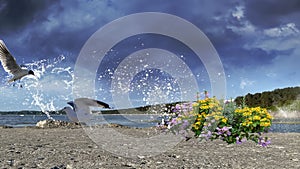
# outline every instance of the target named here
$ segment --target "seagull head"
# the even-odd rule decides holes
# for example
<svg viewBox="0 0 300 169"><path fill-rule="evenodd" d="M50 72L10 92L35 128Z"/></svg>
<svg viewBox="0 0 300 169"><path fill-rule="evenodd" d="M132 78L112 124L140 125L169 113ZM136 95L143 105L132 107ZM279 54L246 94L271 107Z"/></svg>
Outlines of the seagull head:
<svg viewBox="0 0 300 169"><path fill-rule="evenodd" d="M33 71L31 70L29 70L28 73L30 75L35 75Z"/></svg>
<svg viewBox="0 0 300 169"><path fill-rule="evenodd" d="M73 101L70 101L66 103L69 104L71 107L72 105L72 107L75 112L75 103Z"/></svg>

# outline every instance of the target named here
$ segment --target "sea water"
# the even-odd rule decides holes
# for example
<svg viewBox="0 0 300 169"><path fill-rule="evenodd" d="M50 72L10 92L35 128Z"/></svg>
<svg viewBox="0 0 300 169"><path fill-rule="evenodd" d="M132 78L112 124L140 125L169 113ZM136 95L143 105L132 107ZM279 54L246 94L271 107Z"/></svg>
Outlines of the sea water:
<svg viewBox="0 0 300 169"><path fill-rule="evenodd" d="M132 114L128 115L112 114L104 114L94 119L95 123L93 124L120 124L125 126L142 128L147 127L152 127L157 125L160 120L160 117L155 115L151 116L147 115L142 115ZM35 126L37 122L43 120L48 119L47 115L0 115L0 126L6 125L4 126L18 127ZM275 119L271 127L269 132L280 132L284 133L289 132L296 132L300 133L300 118L296 119ZM52 119L58 120L69 121L66 115L51 115Z"/></svg>
<svg viewBox="0 0 300 169"><path fill-rule="evenodd" d="M95 125L108 124L118 124L131 127L136 127L140 128L156 126L160 120L160 117L157 115L136 115L132 114L128 115L127 115L106 114L98 116L94 116L93 121ZM20 127L35 126L37 122L48 119L47 115L0 115L0 126ZM69 122L69 120L66 115L51 115L52 118L56 120L60 120Z"/></svg>

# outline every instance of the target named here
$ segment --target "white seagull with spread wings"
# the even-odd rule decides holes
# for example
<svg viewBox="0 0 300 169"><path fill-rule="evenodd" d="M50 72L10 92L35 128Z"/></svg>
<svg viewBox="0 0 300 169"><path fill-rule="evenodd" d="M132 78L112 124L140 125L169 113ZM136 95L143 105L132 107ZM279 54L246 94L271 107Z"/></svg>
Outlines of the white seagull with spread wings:
<svg viewBox="0 0 300 169"><path fill-rule="evenodd" d="M70 107L65 107L64 106L63 111L65 111L70 121L74 122L85 121L90 119L91 117L92 111L91 113L90 107L95 107L110 108L108 104L101 101L96 100L87 98L78 98L73 101L68 102L68 104L72 106L72 108ZM79 116L79 121L78 119Z"/></svg>
<svg viewBox="0 0 300 169"><path fill-rule="evenodd" d="M24 69L20 67L17 63L15 58L11 55L8 49L2 40L0 40L0 59L3 67L6 72L12 74L13 76L14 77L7 82L15 82L13 81L19 80L25 76L28 75L34 75L34 72L31 70Z"/></svg>

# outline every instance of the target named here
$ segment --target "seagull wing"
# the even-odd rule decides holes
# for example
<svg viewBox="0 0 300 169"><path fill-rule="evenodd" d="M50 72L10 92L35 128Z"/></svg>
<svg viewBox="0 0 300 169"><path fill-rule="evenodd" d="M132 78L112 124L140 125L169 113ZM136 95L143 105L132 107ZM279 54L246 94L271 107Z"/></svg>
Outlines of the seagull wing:
<svg viewBox="0 0 300 169"><path fill-rule="evenodd" d="M15 59L10 53L6 46L2 40L0 40L0 59L2 63L2 65L5 71L11 74L15 75L21 72L22 71L21 67L17 64Z"/></svg>
<svg viewBox="0 0 300 169"><path fill-rule="evenodd" d="M70 121L74 122L78 122L78 119L76 114L73 109L69 107L66 107L62 110L66 112L67 116L68 117Z"/></svg>
<svg viewBox="0 0 300 169"><path fill-rule="evenodd" d="M84 107L85 106L97 107L110 108L108 104L101 101L96 100L87 98L79 98L75 99L75 101L76 106L80 107L78 106L80 105Z"/></svg>
<svg viewBox="0 0 300 169"><path fill-rule="evenodd" d="M73 101L75 102L67 102L73 107L74 107L76 114L78 118L81 122L86 122L91 120L92 118L92 113L90 107L98 107L109 108L109 105L105 103L100 101L87 98L78 98Z"/></svg>

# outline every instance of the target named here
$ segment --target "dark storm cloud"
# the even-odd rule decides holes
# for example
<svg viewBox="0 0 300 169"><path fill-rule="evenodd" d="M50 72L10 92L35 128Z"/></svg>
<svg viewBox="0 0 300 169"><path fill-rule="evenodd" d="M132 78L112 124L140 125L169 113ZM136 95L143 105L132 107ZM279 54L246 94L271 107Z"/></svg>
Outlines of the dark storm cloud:
<svg viewBox="0 0 300 169"><path fill-rule="evenodd" d="M116 0L106 1L83 1L79 0L49 1L36 1L32 0L18 1L15 0L11 1L3 1L5 4L0 7L2 15L6 20L5 25L0 30L3 34L2 38L10 44L17 55L22 56L30 55L39 59L46 57L55 56L64 53L70 53L75 56L79 53L80 49L86 40L98 29L105 24L122 16L138 12L143 12L152 11L163 12L173 14L188 20L197 26L208 35L213 26L214 36L209 37L216 43L217 47L227 45L227 41L214 41L214 37L221 37L223 30L229 31L225 27L228 22L235 22L230 24L240 25L239 22L232 20L232 18L215 21L214 17L226 16L238 4L235 2L225 2L213 3L209 1L188 1L178 0L174 2L157 0L153 1L145 1L135 0L130 3L123 1ZM229 39L236 38L234 32L226 33L226 38L218 38L218 40L223 39ZM9 32L18 33L10 36ZM21 11L17 16L16 11Z"/></svg>
<svg viewBox="0 0 300 169"><path fill-rule="evenodd" d="M183 18L187 20L195 25L206 34L219 53L227 63L233 62L237 66L244 66L249 64L248 59L249 53L257 53L258 49L254 49L254 51L242 49L245 42L249 40L245 38L241 35L233 31L227 27L229 25L237 27L243 27L243 23L233 16L232 13L237 9L235 8L244 4L238 1L218 1L218 3L206 0L202 1L186 1L180 0L172 3L169 1L143 1L137 0L132 3L115 3L118 9L122 9L127 15L130 10L131 13L136 12L154 11L161 12L169 13ZM233 53L236 49L240 49L238 56L234 54ZM261 55L253 56L253 58L262 57L264 51L259 54ZM225 52L231 51L229 55ZM263 64L265 59L259 63ZM255 60L251 61L255 63Z"/></svg>
<svg viewBox="0 0 300 169"><path fill-rule="evenodd" d="M134 0L130 1L131 3L115 0L114 3L117 9L122 10L126 14L140 12L162 12L172 14L183 18L191 22L202 29L215 25L207 25L210 23L217 23L213 18L217 16L222 16L227 15L230 10L236 6L239 5L239 1L234 0L229 2L227 1L218 1L218 4L208 0L192 0L188 1L184 0L170 0L172 1L164 0L151 0L153 1Z"/></svg>
<svg viewBox="0 0 300 169"><path fill-rule="evenodd" d="M290 22L298 22L298 24L300 24L299 20L300 16L300 1L298 0L290 0L286 1L280 0L263 0L265 1L257 0L248 0L250 1L245 1L245 14L247 18L252 23L256 26L258 27L265 28L277 27L279 25L286 24Z"/></svg>
<svg viewBox="0 0 300 169"><path fill-rule="evenodd" d="M265 57L265 53L256 48L252 49L243 49L243 45L248 41L252 41L251 37L245 37L229 28L228 25L234 26L238 28L243 27L244 23L232 16L232 12L238 7L244 4L237 1L226 2L224 1L216 3L207 0L201 1L190 1L178 0L174 2L158 0L150 1L146 1L134 0L130 3L123 1L116 0L106 1L83 1L79 0L49 1L36 1L32 0L18 1L2 1L4 2L0 9L2 16L6 18L6 22L5 26L0 28L1 32L6 31L17 32L17 35L4 34L4 38L19 57L30 56L37 60L45 58L58 56L60 54L72 55L68 58L73 64L84 43L95 31L111 21L122 16L138 12L156 11L173 14L183 18L194 24L207 35L225 62L232 63L237 66L243 66L248 64L248 57L255 58L259 57L268 59L261 59L259 64L263 64L267 62L269 58ZM15 16L17 10L21 11L20 17ZM252 3L247 3L246 11L249 6L254 8ZM231 53L238 50L238 54ZM150 40L150 43L159 44Z"/></svg>
<svg viewBox="0 0 300 169"><path fill-rule="evenodd" d="M7 33L11 33L18 30L23 28L26 25L31 23L35 20L39 18L39 13L46 9L50 3L50 1L48 0L37 1L35 0L0 0L0 18L1 22L0 33L2 34ZM55 0L51 0L51 4L55 2Z"/></svg>
<svg viewBox="0 0 300 169"><path fill-rule="evenodd" d="M98 29L113 18L116 12L112 10L113 6L106 1L88 1L74 0L40 1L28 0L26 1L3 1L4 3L0 8L1 16L6 19L4 26L1 26L0 30L1 36L0 38L4 40L16 56L34 58L38 60L51 57L55 57L61 54L70 55L70 59L73 63L85 41ZM21 11L17 15L17 11Z"/></svg>
<svg viewBox="0 0 300 169"><path fill-rule="evenodd" d="M25 63L54 58L61 54L67 56L63 63L68 67L73 67L81 48L91 35L106 24L121 17L139 12L160 12L172 14L187 20L199 28L209 39L216 49L224 66L226 75L230 75L227 85L232 87L232 91L228 91L230 96L241 95L245 92L256 91L264 89L270 89L284 85L292 85L299 81L299 44L300 6L297 0L282 1L278 0L273 1L269 0L262 1L256 0L213 1L207 0L106 0L0 0L0 39L4 40L10 50L20 63ZM109 69L115 68L124 58L133 52L147 48L160 48L171 51L179 56L184 55L182 59L194 70L202 76L206 70L200 60L196 62L197 56L193 55L191 49L169 38L149 37L143 35L139 38L135 37L121 42L114 49L106 60L106 65L100 66L100 72L105 72ZM8 89L7 96L7 101L0 101L0 107L6 107L1 103L16 102ZM1 68L0 73L1 77L8 74ZM65 77L58 76L54 78L59 82ZM52 86L48 81L41 79L39 80ZM27 109L26 105L21 105L20 109ZM106 82L101 79L100 83L105 86ZM48 93L55 95L50 91L57 90L53 87ZM164 26L162 22L156 26ZM140 24L136 30L144 26ZM126 25L118 30L126 29ZM243 86L243 90L239 90L239 86ZM107 42L99 42L99 45ZM205 82L201 81L202 87ZM111 85L107 83L108 89ZM65 106L63 101L61 107ZM66 94L71 94L68 90Z"/></svg>

